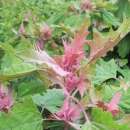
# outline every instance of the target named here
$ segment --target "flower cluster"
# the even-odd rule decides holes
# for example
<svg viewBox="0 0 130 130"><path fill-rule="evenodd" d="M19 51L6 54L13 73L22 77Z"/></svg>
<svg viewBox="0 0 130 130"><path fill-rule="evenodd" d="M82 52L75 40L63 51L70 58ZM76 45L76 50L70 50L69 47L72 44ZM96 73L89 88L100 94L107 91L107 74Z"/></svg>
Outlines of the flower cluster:
<svg viewBox="0 0 130 130"><path fill-rule="evenodd" d="M83 96L87 86L86 85L85 76L79 72L78 71L78 70L80 66L81 61L85 58L84 46L86 43L87 42L86 37L88 34L88 30L87 32L86 28L82 28L79 32L74 35L74 39L70 42L72 43L68 43L65 41L63 41L64 47L64 54L60 60L60 65L63 70L68 72L67 76L65 76L64 85L64 92L66 96L65 99L64 103L60 111L57 113L56 114L59 118L65 121L72 121L72 122L78 119L79 119L81 110L79 105L78 102L80 102L80 101L76 99L77 101L77 103L71 99L70 96L75 92L79 92L79 93L81 97Z"/></svg>
<svg viewBox="0 0 130 130"><path fill-rule="evenodd" d="M36 45L41 49L45 48L44 47L45 41L48 41L46 40L50 39L51 35L52 35L52 31L50 27L46 24L45 24L41 26L39 31L40 31L38 40L36 41Z"/></svg>
<svg viewBox="0 0 130 130"><path fill-rule="evenodd" d="M84 11L91 11L93 9L93 5L91 1L92 0L83 0L81 3L81 10Z"/></svg>
<svg viewBox="0 0 130 130"><path fill-rule="evenodd" d="M86 37L88 33L86 29L84 28L82 28L79 33L76 33L74 37L74 38L71 43L66 43L64 40L64 49L65 51L63 56L61 60L61 66L65 71L69 72L69 73L65 79L65 85L64 85L67 91L70 93L76 89L78 89L82 97L85 90L85 79L84 75L81 74L77 72L79 68L81 61L85 58L84 47L84 46L87 41L86 42Z"/></svg>
<svg viewBox="0 0 130 130"><path fill-rule="evenodd" d="M117 115L119 113L119 109L118 105L121 98L121 93L116 93L108 104L97 100L94 102L90 99L92 98L89 90L91 89L90 82L88 76L84 71L83 73L83 68L82 61L86 61L86 57L84 49L85 44L89 45L92 51L95 53L95 49L92 48L92 46L96 46L89 40L87 40L87 36L89 33L86 27L82 26L80 30L76 33L75 33L74 37L70 42L64 41L63 40L64 50L64 54L60 56L50 57L44 50L43 51L41 45L43 40L44 41L51 37L51 32L50 28L47 25L42 28L41 27L40 36L40 40L42 40L37 43L35 50L31 50L32 55L29 57L30 56L22 57L29 62L34 63L40 66L40 70L46 75L49 81L51 81L52 85L57 84L58 84L58 87L61 87L63 91L65 96L63 105L58 112L53 113L52 116L58 120L61 120L67 123L71 124L76 123L80 118L85 119L86 122L90 122L86 111L89 107L89 106L103 108L103 110L110 112L113 116ZM88 104L84 104L83 98L87 93L88 95ZM90 45L91 42L91 47Z"/></svg>
<svg viewBox="0 0 130 130"><path fill-rule="evenodd" d="M84 47L85 43L89 42L91 42L86 40L86 35L87 37L88 33L85 28L84 28L80 30L80 32L75 34L73 41L72 39L71 43L63 42L64 46L64 55L60 59L59 64L63 70L68 72L67 76L65 76L64 85L64 92L66 96L65 99L64 103L61 109L57 114L56 112L57 117L61 119L61 120L73 122L78 119L79 119L81 111L82 112L86 115L84 116L88 116L87 115L84 109L86 108L81 108L79 108L83 106L80 104L80 100L74 95L72 99L69 97L72 97L73 93L78 92L80 93L81 99L83 97L87 87L87 82L86 78L82 73L78 72L80 65L81 61L85 59ZM110 102L103 105L99 104L96 106L101 107L105 108L103 109L109 112L114 116L119 112L118 104L119 104L121 96L121 93L117 92L119 93L116 93ZM85 119L88 120L88 119L89 118ZM76 105L75 103L76 100ZM82 109L82 111L80 110Z"/></svg>

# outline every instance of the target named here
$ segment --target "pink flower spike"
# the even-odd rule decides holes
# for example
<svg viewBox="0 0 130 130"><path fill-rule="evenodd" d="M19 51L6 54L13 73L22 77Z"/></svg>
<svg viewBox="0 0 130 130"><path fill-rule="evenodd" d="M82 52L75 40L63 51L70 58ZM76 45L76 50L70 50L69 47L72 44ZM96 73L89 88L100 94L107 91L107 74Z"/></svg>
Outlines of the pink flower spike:
<svg viewBox="0 0 130 130"><path fill-rule="evenodd" d="M79 119L80 115L80 110L77 105L71 102L69 101L71 100L65 99L64 103L60 111L57 113L56 114L61 120L68 121L75 121Z"/></svg>
<svg viewBox="0 0 130 130"><path fill-rule="evenodd" d="M52 31L50 27L46 24L44 24L40 29L40 38L44 39L42 40L46 40L50 39L51 35L52 35Z"/></svg>
<svg viewBox="0 0 130 130"><path fill-rule="evenodd" d="M86 84L84 76L79 76L79 77L72 73L68 74L68 75L65 80L65 87L68 92L71 93L73 90L78 89L79 93L80 93L81 97L83 96L86 89Z"/></svg>
<svg viewBox="0 0 130 130"><path fill-rule="evenodd" d="M86 28L84 28L80 30L80 32L75 34L74 38L71 43L67 43L66 41L63 41L64 47L65 52L64 53L62 60L62 66L65 70L69 71L73 71L73 69L77 68L77 67L80 63L80 62L83 58L85 56L84 51L84 45L86 41L86 36L88 33L86 30Z"/></svg>
<svg viewBox="0 0 130 130"><path fill-rule="evenodd" d="M83 76L78 77L81 78L79 80L78 87L77 87L81 96L82 98L84 94L86 89L86 85L87 85L85 81L85 77Z"/></svg>
<svg viewBox="0 0 130 130"><path fill-rule="evenodd" d="M114 117L117 113L118 115L119 109L118 104L119 104L122 94L119 92L117 92L113 97L110 102L110 103L107 104L106 107L107 105L107 110L112 113L112 114Z"/></svg>
<svg viewBox="0 0 130 130"><path fill-rule="evenodd" d="M70 93L77 87L79 80L79 79L75 74L72 73L68 74L68 75L65 80L65 86L66 90Z"/></svg>
<svg viewBox="0 0 130 130"><path fill-rule="evenodd" d="M10 89L10 87L8 90L4 89L2 85L0 87L0 111L8 112L9 110L12 106L13 105L12 92Z"/></svg>
<svg viewBox="0 0 130 130"><path fill-rule="evenodd" d="M91 0L82 0L81 5L81 10L84 11L90 11L94 8L93 7Z"/></svg>
<svg viewBox="0 0 130 130"><path fill-rule="evenodd" d="M19 28L19 34L22 35L26 35L26 33L25 28L23 23L22 22Z"/></svg>

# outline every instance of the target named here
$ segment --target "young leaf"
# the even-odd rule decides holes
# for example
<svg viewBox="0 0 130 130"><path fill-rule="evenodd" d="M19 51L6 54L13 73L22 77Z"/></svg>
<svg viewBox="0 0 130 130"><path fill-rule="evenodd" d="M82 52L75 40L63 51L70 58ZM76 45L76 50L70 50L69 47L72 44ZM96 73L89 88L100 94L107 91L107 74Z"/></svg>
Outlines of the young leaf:
<svg viewBox="0 0 130 130"><path fill-rule="evenodd" d="M111 61L106 62L102 60L100 60L96 65L96 69L95 76L93 78L93 83L99 85L105 81L109 79L114 78L115 80L117 72L118 68L119 67L115 64L114 60L109 60Z"/></svg>
<svg viewBox="0 0 130 130"><path fill-rule="evenodd" d="M51 112L54 113L58 111L62 105L64 100L64 95L62 90L60 89L48 89L46 93L43 93L43 95L37 94L32 97L35 104L37 104L37 105L42 107L43 109L45 108Z"/></svg>

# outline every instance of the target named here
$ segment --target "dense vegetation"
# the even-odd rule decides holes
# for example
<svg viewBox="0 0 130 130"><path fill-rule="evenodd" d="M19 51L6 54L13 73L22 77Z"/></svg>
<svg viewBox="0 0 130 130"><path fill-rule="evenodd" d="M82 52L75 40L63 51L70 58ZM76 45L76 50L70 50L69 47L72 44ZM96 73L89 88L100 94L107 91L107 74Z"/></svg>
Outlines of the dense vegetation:
<svg viewBox="0 0 130 130"><path fill-rule="evenodd" d="M0 0L0 130L83 130L130 130L130 67L130 5L130 0Z"/></svg>

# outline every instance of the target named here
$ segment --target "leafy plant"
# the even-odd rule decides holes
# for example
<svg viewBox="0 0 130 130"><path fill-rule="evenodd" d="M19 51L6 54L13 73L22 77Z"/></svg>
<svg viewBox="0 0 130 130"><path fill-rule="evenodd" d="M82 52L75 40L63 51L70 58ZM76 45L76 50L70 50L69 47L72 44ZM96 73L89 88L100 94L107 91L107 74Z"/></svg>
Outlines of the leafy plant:
<svg viewBox="0 0 130 130"><path fill-rule="evenodd" d="M22 1L18 0L0 0L0 6L1 10L0 23L1 28L0 33L1 36L0 41L0 130L61 130L61 129L68 130L129 130L130 128L128 123L129 119L129 99L129 51L130 51L129 44L130 21L129 14L129 0L122 1L120 0L111 1L113 0L84 0L80 1L76 0L25 0Z"/></svg>

